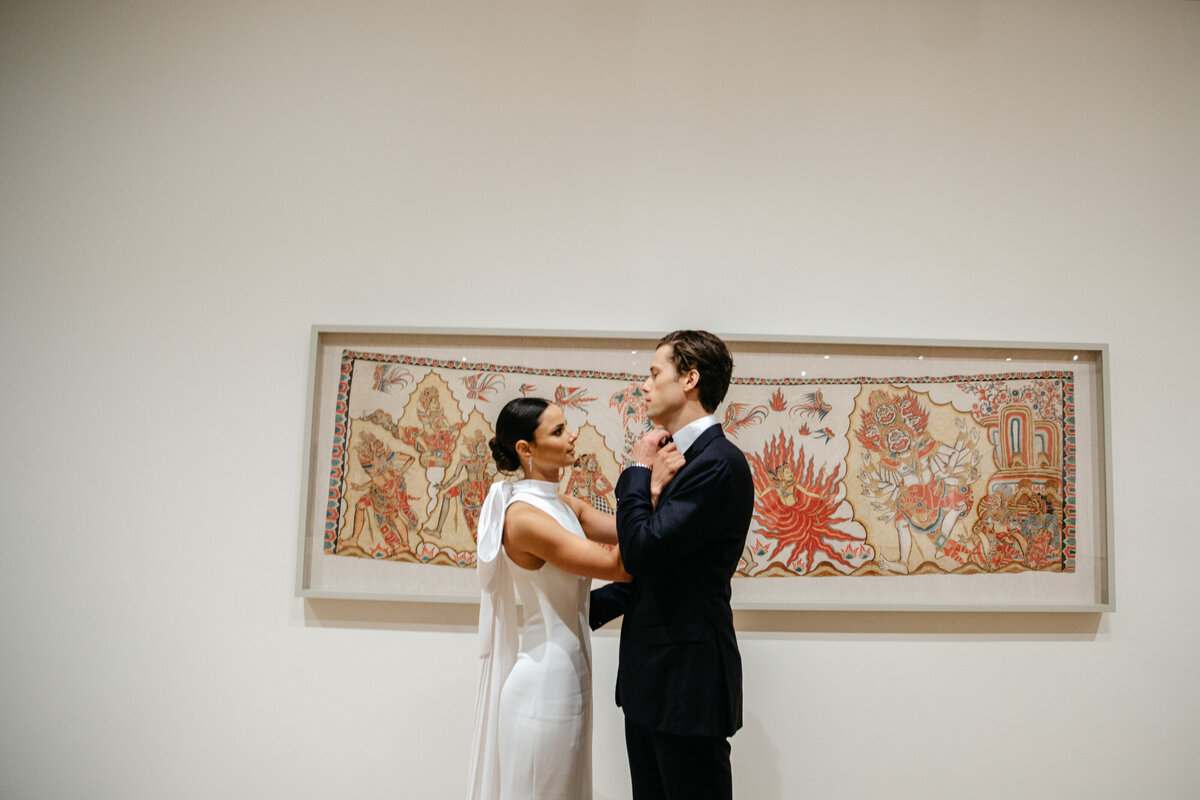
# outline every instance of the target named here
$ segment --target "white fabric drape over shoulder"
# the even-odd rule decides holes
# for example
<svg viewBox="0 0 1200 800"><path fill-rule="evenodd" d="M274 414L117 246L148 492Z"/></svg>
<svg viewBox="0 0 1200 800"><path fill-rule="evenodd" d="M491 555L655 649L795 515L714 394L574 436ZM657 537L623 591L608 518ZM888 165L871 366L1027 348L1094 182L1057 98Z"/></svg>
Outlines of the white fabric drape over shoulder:
<svg viewBox="0 0 1200 800"><path fill-rule="evenodd" d="M505 511L515 491L512 484L499 480L491 486L480 513L477 541L477 564L481 586L479 633L481 672L477 695L474 731L468 786L468 800L496 800L500 791L498 760L498 721L501 690L516 661L519 645L519 630L514 585L505 561L501 556Z"/></svg>

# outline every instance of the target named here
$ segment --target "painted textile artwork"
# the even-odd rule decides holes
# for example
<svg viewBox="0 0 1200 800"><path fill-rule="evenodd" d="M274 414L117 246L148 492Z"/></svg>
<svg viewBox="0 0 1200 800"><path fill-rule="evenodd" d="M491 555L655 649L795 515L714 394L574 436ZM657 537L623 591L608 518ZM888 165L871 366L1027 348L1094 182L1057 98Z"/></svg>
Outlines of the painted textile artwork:
<svg viewBox="0 0 1200 800"><path fill-rule="evenodd" d="M1073 374L1067 370L954 376L875 376L837 379L736 377L717 415L728 438L745 452L755 483L755 512L737 575L748 578L1075 571L1075 447ZM634 443L651 428L639 389L645 375L568 368L546 369L345 350L341 360L323 553L331 555L465 568L474 567L476 527L484 497L498 475L488 445L499 409L513 396L543 396L559 405L578 434L576 465L564 472L562 491L609 513L615 508L614 485Z"/></svg>

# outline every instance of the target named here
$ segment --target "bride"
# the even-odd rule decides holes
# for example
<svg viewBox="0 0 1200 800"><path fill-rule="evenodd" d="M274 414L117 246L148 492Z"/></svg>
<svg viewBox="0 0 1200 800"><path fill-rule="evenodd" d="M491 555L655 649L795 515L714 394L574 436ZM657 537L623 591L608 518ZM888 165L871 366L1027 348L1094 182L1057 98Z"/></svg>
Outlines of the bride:
<svg viewBox="0 0 1200 800"><path fill-rule="evenodd" d="M576 433L568 428L561 408L541 398L516 398L501 409L490 445L497 467L504 472L522 471L523 481L493 483L484 504L478 528L478 563L482 590L479 627L482 660L468 788L469 800L590 800L592 793L591 758L591 656L588 608L591 579L628 581L617 547L616 519L581 500L558 493L562 470L574 464ZM655 463L652 483L655 496L683 463L681 457ZM517 626L517 595L524 610L524 625Z"/></svg>

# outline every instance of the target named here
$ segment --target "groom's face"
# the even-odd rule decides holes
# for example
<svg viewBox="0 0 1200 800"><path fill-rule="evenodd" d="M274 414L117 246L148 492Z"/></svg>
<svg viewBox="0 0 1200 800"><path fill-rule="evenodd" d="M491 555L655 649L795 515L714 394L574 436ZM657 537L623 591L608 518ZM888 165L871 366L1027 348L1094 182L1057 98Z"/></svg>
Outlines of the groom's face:
<svg viewBox="0 0 1200 800"><path fill-rule="evenodd" d="M672 419L683 407L686 401L684 378L677 373L673 360L673 347L668 343L658 348L654 355L650 369L650 374L641 387L646 401L648 418L656 424L663 425Z"/></svg>

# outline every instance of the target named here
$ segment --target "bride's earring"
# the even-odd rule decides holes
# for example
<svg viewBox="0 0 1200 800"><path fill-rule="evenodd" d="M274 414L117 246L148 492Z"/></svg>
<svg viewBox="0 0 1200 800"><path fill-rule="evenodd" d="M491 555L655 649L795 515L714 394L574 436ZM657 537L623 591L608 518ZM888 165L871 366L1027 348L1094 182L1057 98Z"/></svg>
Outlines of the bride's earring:
<svg viewBox="0 0 1200 800"><path fill-rule="evenodd" d="M527 460L528 470L531 474L532 472L532 456L529 456Z"/></svg>

